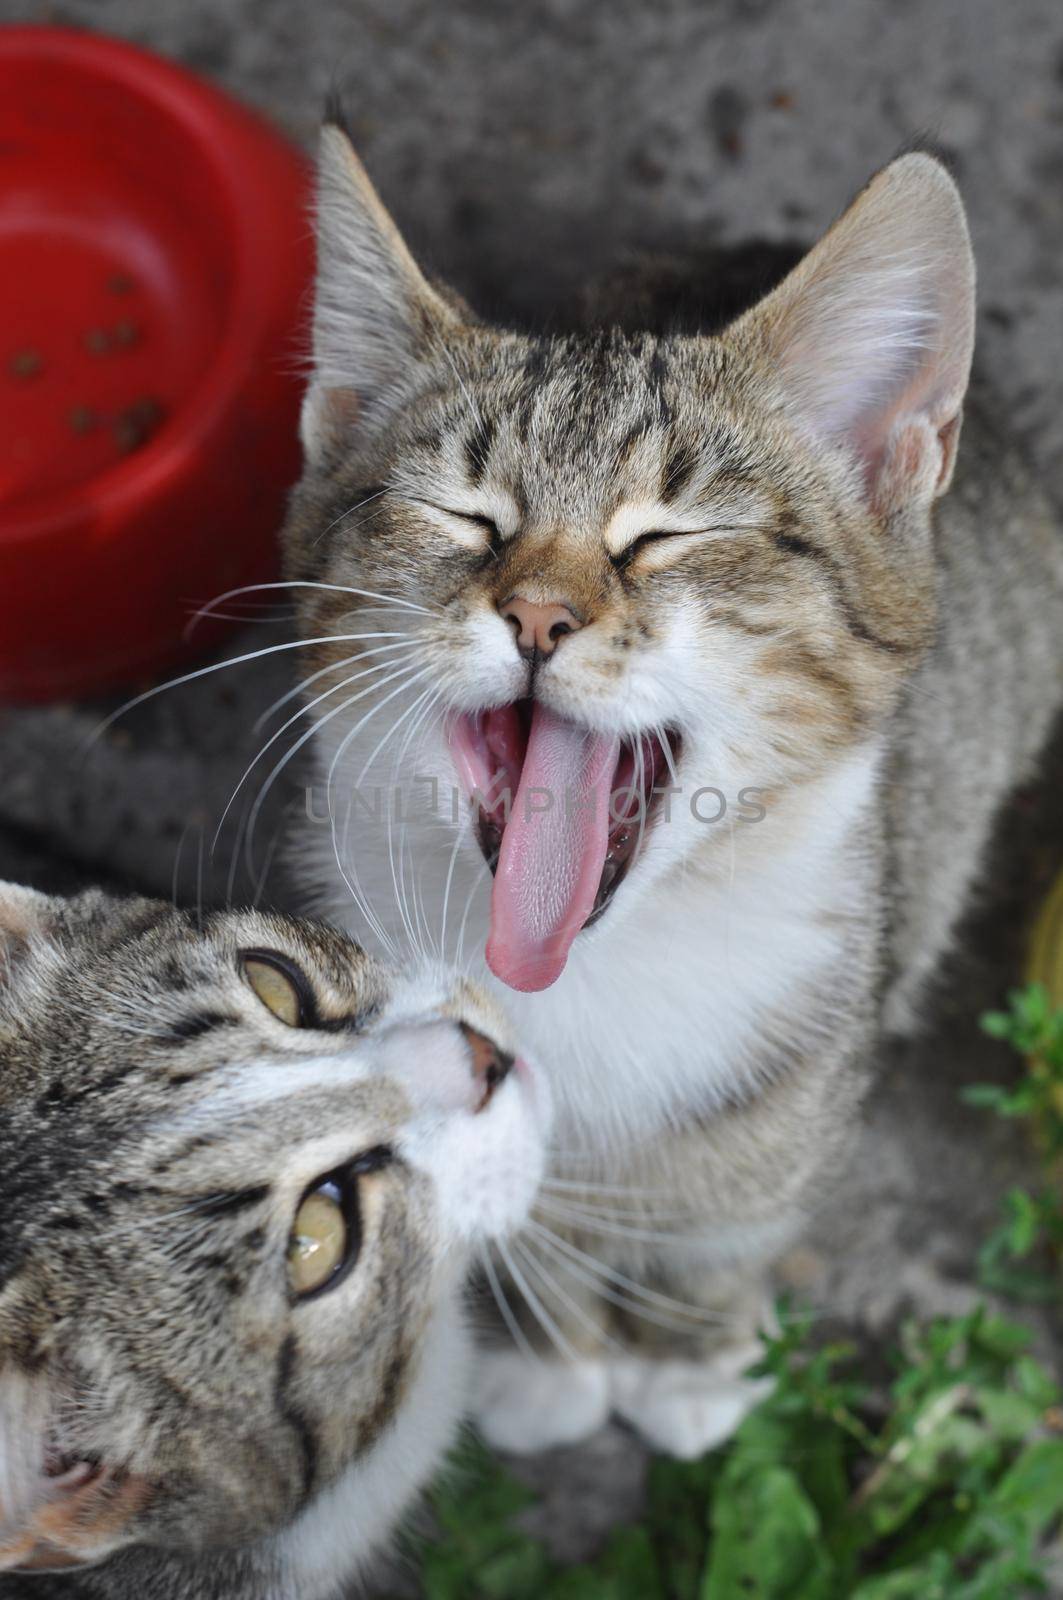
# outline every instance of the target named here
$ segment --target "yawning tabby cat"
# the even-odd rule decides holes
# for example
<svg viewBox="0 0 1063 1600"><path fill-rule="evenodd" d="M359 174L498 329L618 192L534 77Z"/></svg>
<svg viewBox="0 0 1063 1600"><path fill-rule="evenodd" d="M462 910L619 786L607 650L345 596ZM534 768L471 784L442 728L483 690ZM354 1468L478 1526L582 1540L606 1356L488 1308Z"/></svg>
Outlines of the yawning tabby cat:
<svg viewBox="0 0 1063 1600"><path fill-rule="evenodd" d="M825 237L758 301L713 316L714 283L703 282L701 328L631 328L623 317L578 333L522 334L487 325L419 271L335 121L321 143L314 371L302 417L307 462L284 539L307 646L306 726L333 827L303 830L298 861L353 931L473 953L473 970L506 986L518 1034L549 1074L561 1118L554 1201L523 1239L527 1324L539 1320L566 1360L522 1375L500 1354L485 1392L484 1426L495 1441L528 1448L587 1432L615 1406L663 1448L696 1453L732 1425L752 1391L736 1380L764 1263L800 1228L828 1173L846 1153L875 1030L914 1024L921 994L956 924L1002 797L1032 765L1063 692L1063 538L1003 429L972 406L952 494L974 333L974 269L961 200L946 170L928 154L908 153L877 174Z"/></svg>

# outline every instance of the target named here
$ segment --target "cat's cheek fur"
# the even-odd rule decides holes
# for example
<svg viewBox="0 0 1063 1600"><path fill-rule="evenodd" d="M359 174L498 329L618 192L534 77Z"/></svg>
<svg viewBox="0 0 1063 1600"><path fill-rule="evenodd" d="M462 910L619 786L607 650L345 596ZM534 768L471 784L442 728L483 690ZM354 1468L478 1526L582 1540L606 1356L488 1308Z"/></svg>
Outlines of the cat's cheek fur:
<svg viewBox="0 0 1063 1600"><path fill-rule="evenodd" d="M380 1045L380 1072L407 1089L415 1109L396 1142L397 1151L408 1164L430 1179L435 1193L436 1235L445 1253L502 1236L516 1229L528 1214L544 1172L544 1137L550 1122L551 1108L548 1085L522 1060L483 1105L483 1089L470 1076L468 1050L458 1030L445 1022L425 1025L424 1010L439 1011L445 987L441 973L430 968L400 985L390 1011L391 1025ZM503 1046L510 1042L510 1029L498 1010L478 996L463 997L462 1013ZM425 1051L431 1046L433 1071L425 1071Z"/></svg>
<svg viewBox="0 0 1063 1600"><path fill-rule="evenodd" d="M29 1374L8 1363L0 1372L0 1570L14 1561L11 1552L22 1544L22 1531L46 1499L48 1490L45 1445L50 1412L50 1396L46 1380L39 1374ZM0 1297L0 1315L3 1310L3 1301Z"/></svg>

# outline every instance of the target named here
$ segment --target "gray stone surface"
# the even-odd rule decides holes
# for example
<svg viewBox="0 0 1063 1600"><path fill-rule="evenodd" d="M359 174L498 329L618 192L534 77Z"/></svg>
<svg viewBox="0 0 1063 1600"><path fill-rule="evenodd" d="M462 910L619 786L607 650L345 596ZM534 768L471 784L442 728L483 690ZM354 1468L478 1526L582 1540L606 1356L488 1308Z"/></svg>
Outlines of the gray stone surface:
<svg viewBox="0 0 1063 1600"><path fill-rule="evenodd" d="M307 145L326 89L341 84L364 156L386 199L428 260L483 306L531 316L625 250L814 232L877 166L911 138L928 133L951 154L969 205L981 276L981 353L1048 483L1063 500L1063 9L1057 0L899 0L888 6L868 0L523 0L92 0L30 4L0 0L0 19L62 22L112 31L169 53L246 97ZM1063 762L1058 742L1044 781L1008 811L980 904L943 982L924 1038L887 1056L849 1179L787 1270L825 1317L886 1338L905 1310L943 1311L970 1303L973 1255L1007 1186L1026 1177L1033 1162L1017 1133L959 1105L961 1084L1008 1074L1012 1063L976 1030L975 1017L1018 976L1028 918L1063 854L1058 798ZM209 847L218 816L256 749L253 720L285 688L290 657L283 653L160 695L84 748L109 706L0 713L0 873L64 889L92 877L194 899L224 900L241 802L214 858ZM586 1449L550 1454L520 1469L546 1494L540 1522L564 1554L580 1555L637 1507L645 1458L621 1429L608 1429ZM238 861L234 893L285 894L267 859L285 804L299 804L297 787L278 785L261 818L254 866ZM284 641L273 624L247 629L226 654ZM244 786L251 796L269 762Z"/></svg>
<svg viewBox="0 0 1063 1600"><path fill-rule="evenodd" d="M389 205L432 263L484 301L540 310L585 273L630 247L810 232L828 220L874 169L913 138L931 137L952 156L969 205L981 277L983 349L1043 463L1063 486L1063 408L1059 407L1063 280L1063 7L1050 0L652 0L150 0L0 0L0 19L62 22L116 33L170 54L249 99L307 146L325 93L342 87L359 146Z"/></svg>

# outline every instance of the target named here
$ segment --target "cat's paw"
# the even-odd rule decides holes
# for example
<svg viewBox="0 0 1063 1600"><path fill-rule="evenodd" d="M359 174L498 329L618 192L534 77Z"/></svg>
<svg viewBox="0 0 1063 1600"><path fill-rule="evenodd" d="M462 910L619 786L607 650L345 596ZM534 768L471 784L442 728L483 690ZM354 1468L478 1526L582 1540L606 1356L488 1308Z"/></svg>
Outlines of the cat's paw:
<svg viewBox="0 0 1063 1600"><path fill-rule="evenodd" d="M473 1417L485 1441L494 1448L516 1454L531 1454L554 1446L571 1445L595 1433L607 1420L610 1409L610 1379L605 1361L590 1358L573 1363L532 1359L515 1350L484 1351L478 1362L478 1388Z"/></svg>
<svg viewBox="0 0 1063 1600"><path fill-rule="evenodd" d="M683 1460L694 1459L728 1439L751 1409L771 1391L772 1379L749 1379L742 1375L763 1353L758 1342L730 1348L702 1361L672 1359L656 1360L634 1356L618 1357L610 1363L612 1410L633 1426L651 1448Z"/></svg>

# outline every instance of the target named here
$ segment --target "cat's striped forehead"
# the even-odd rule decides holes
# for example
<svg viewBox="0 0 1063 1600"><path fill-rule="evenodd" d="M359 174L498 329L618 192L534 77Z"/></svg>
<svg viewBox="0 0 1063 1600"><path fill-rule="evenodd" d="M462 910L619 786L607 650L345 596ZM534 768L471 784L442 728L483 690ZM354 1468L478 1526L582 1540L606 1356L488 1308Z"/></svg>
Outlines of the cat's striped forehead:
<svg viewBox="0 0 1063 1600"><path fill-rule="evenodd" d="M706 492L733 497L741 482L754 491L758 466L767 470L771 457L762 440L742 438L719 387L729 363L723 347L711 341L626 333L615 328L560 336L472 335L461 355L463 371L445 363L432 370L390 433L387 481L393 490L423 494L427 473L439 492L471 498L468 503L487 504L504 535L550 525L599 531L621 507L630 502L651 511L702 503Z"/></svg>

